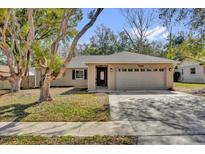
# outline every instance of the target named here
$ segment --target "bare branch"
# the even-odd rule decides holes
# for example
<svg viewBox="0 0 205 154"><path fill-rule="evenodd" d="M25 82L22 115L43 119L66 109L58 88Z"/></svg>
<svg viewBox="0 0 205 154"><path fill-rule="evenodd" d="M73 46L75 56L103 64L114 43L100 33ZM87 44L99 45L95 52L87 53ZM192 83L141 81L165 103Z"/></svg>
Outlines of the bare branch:
<svg viewBox="0 0 205 154"><path fill-rule="evenodd" d="M125 28L123 28L125 33L126 33L132 44L134 48L135 49L136 49L136 45L133 40L129 33L128 32Z"/></svg>
<svg viewBox="0 0 205 154"><path fill-rule="evenodd" d="M133 40L135 41L137 41L134 44L138 45L139 49L138 47L139 52L141 52L142 53L144 48L144 44L146 41L148 36L152 34L149 31L152 26L154 18L153 15L154 15L154 11L148 11L144 9L124 9L126 10L122 11L123 15L127 21L128 24L131 29L131 34L128 35L130 36L134 36L136 38L134 39L129 37L129 39L133 39L131 41L133 42ZM128 32L129 31L125 32L128 33Z"/></svg>

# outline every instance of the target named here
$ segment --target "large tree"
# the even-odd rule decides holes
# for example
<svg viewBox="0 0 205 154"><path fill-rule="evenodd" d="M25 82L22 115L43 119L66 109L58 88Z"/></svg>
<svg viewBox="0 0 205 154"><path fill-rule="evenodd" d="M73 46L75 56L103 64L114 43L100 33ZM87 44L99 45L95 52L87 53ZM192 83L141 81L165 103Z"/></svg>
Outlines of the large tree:
<svg viewBox="0 0 205 154"><path fill-rule="evenodd" d="M116 43L117 47L117 48L119 52L122 51L126 51L135 52L133 48L131 40L130 40L128 35L127 35L125 31L122 31L118 33L117 36L118 40L117 38L117 45Z"/></svg>
<svg viewBox="0 0 205 154"><path fill-rule="evenodd" d="M100 25L95 29L94 34L90 39L88 44L84 44L84 49L82 54L87 55L105 55L114 54L112 53L117 52L117 37L114 33L110 28L103 25Z"/></svg>
<svg viewBox="0 0 205 154"><path fill-rule="evenodd" d="M188 57L197 59L197 57L204 56L204 43L205 21L205 9L203 8L172 8L166 9L168 8L162 8L164 9L159 9L159 17L161 20L164 26L166 26L169 32L168 38L168 42L165 46L165 50L166 50L163 55L168 58L173 59L182 59ZM187 30L185 31L177 33L179 34L174 34L172 33L172 29L177 26L182 26Z"/></svg>
<svg viewBox="0 0 205 154"><path fill-rule="evenodd" d="M101 25L96 28L95 32L91 38L90 38L88 43L85 43L78 46L78 50L81 54L86 55L107 55L112 54L116 52L128 51L131 52L136 52L136 49L134 49L131 41L129 38L129 37L126 32L122 31L117 33L114 33L110 28L103 25ZM154 41L149 41L143 43L143 54L151 55L155 55L160 56L163 49L163 47L162 43Z"/></svg>
<svg viewBox="0 0 205 154"><path fill-rule="evenodd" d="M95 22L98 16L99 16L103 9L96 9L92 10L89 14L89 20L87 24L83 26L83 27L80 31L76 31L72 28L76 27L77 23L79 22L79 18L77 18L79 15L79 10L81 9L64 9L64 12L61 18L60 26L59 26L57 35L52 35L50 40L41 41L40 43L36 42L33 46L33 47L35 51L35 61L38 66L40 69L40 75L41 73L40 82L40 95L39 102L45 101L49 101L53 100L53 99L50 93L50 87L51 81L61 78L66 69L67 66L73 57L75 56L76 46L79 40L83 35ZM59 47L65 39L71 39L71 43L70 47L67 52L67 56L63 59L59 57L58 51Z"/></svg>
<svg viewBox="0 0 205 154"><path fill-rule="evenodd" d="M184 25L185 26L202 34L205 32L205 9L203 8L162 8L164 9L159 9L159 16L161 20L162 20L165 25L170 25L174 23L183 23Z"/></svg>
<svg viewBox="0 0 205 154"><path fill-rule="evenodd" d="M155 17L154 18L155 12L155 10L151 9L124 9L123 8L122 13L126 20L129 28L125 27L124 30L131 42L133 46L133 49L139 53L143 53L147 42L148 41L147 37L153 33L150 30L153 26L154 21Z"/></svg>
<svg viewBox="0 0 205 154"><path fill-rule="evenodd" d="M200 37L193 37L192 35L184 36L180 34L176 35L177 36L173 35L172 46L168 46L170 45L168 44L167 43L166 50L163 54L163 56L170 59L181 60L185 58L191 58L199 60L204 60L205 58L205 35L201 35Z"/></svg>
<svg viewBox="0 0 205 154"><path fill-rule="evenodd" d="M8 77L0 76L0 79L5 80L9 80L9 81L11 85L11 90L15 92L20 90L21 82L23 77L27 75L31 54L32 48L31 50L31 45L33 41L34 37L33 13L33 9L1 9L0 12L1 12L0 25L0 50L6 58L6 64L7 64L9 68L10 76Z"/></svg>

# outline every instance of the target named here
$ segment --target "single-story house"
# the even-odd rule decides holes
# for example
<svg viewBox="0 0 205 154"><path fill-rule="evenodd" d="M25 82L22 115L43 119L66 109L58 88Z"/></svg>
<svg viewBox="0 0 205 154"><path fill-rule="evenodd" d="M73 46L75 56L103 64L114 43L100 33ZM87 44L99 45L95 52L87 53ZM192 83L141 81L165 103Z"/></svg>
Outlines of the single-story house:
<svg viewBox="0 0 205 154"><path fill-rule="evenodd" d="M36 79L35 73L35 69L33 68L32 67L29 71L29 76L23 78L22 81L21 88L25 89L30 88L35 88L36 86L36 82L35 77ZM0 75L5 76L3 77L8 77L10 76L9 67L6 65L0 65ZM0 89L8 89L12 88L10 86L9 80L0 80Z"/></svg>
<svg viewBox="0 0 205 154"><path fill-rule="evenodd" d="M99 88L102 88L110 90L133 89L139 90L150 89L169 89L173 88L173 77L175 61L163 58L134 53L128 52L121 52L110 55L99 55L81 56L77 56L73 58L68 66L66 71L61 79L56 80L52 82L51 86L72 86L82 88L88 88L88 90L95 90ZM37 72L36 79L37 83L39 83L39 72Z"/></svg>
<svg viewBox="0 0 205 154"><path fill-rule="evenodd" d="M182 61L180 65L178 65L176 70L174 71L179 73L179 77L178 81L182 82L197 83L205 83L205 67L203 63L195 60L186 59Z"/></svg>

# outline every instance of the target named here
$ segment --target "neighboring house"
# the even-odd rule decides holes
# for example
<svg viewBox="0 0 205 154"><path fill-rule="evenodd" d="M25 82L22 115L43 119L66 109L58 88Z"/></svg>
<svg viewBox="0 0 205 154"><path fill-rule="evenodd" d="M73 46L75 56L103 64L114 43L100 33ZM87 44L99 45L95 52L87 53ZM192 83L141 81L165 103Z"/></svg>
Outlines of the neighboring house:
<svg viewBox="0 0 205 154"><path fill-rule="evenodd" d="M110 55L104 55L78 56L73 58L68 66L66 71L61 79L56 80L52 82L51 86L71 86L83 88L88 88L88 90L95 90L99 88L102 88L110 90L127 89L139 89L143 90L148 89L169 89L173 88L173 77L175 61L170 60L168 59L151 56L134 53L126 52L121 52ZM38 71L36 77L36 81L38 84L40 79Z"/></svg>
<svg viewBox="0 0 205 154"><path fill-rule="evenodd" d="M35 69L33 68L31 68L29 72L29 77L24 77L22 81L21 88L35 88L36 86L36 82L35 77L36 79L35 73ZM6 65L0 65L0 73L2 76L9 77L10 75L9 71L9 67ZM10 84L8 80L0 80L0 89L10 89Z"/></svg>
<svg viewBox="0 0 205 154"><path fill-rule="evenodd" d="M202 62L201 62L194 60L186 59L182 61L180 65L178 65L176 70L175 71L175 72L179 72L180 76L179 74L179 79L178 81L182 82L199 83L205 83L205 66L202 65Z"/></svg>
<svg viewBox="0 0 205 154"><path fill-rule="evenodd" d="M0 65L0 75L5 77L9 77L10 76L9 71L9 70L8 66L2 65ZM10 89L10 84L8 80L0 80L0 89Z"/></svg>

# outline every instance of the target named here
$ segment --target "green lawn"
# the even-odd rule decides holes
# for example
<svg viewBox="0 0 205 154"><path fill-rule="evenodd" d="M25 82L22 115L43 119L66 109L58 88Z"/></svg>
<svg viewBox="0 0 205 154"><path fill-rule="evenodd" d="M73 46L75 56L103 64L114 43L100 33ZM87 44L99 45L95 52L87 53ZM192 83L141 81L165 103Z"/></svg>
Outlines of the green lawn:
<svg viewBox="0 0 205 154"><path fill-rule="evenodd" d="M89 94L85 92L84 93L80 92L76 94L69 91L68 88L51 88L51 92L55 100L51 102L44 102L40 104L35 103L39 96L39 89L23 90L18 93L11 93L5 94L0 96L0 121L20 121L35 122L42 121L40 122L47 121L105 121L110 120L109 106L108 97L106 94Z"/></svg>
<svg viewBox="0 0 205 154"><path fill-rule="evenodd" d="M73 145L77 144L77 145L81 144L85 145L94 144L113 145L126 144L126 145L135 144L136 140L135 137L116 136L103 136L85 137L74 137L70 136L58 137L51 137L33 136L16 136L14 137L0 137L0 144L20 145L44 145L57 145L61 144L62 145L68 144Z"/></svg>
<svg viewBox="0 0 205 154"><path fill-rule="evenodd" d="M174 88L176 91L189 92L191 93L192 92L198 91L205 88L205 84L197 83L189 83L175 82L174 84Z"/></svg>

